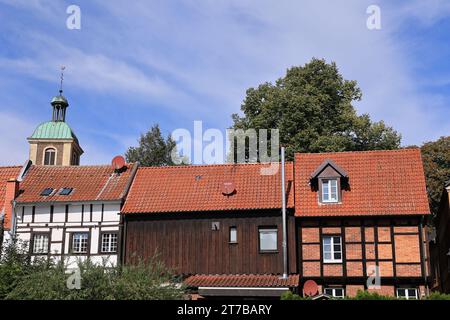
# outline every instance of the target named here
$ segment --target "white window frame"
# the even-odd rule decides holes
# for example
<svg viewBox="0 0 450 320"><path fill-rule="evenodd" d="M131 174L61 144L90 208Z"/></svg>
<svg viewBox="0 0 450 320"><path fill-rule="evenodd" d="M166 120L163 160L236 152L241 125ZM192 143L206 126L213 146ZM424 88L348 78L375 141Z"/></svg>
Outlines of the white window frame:
<svg viewBox="0 0 450 320"><path fill-rule="evenodd" d="M72 237L71 249L71 253L76 254L87 254L89 250L89 245L90 237L89 232L73 232ZM80 238L78 241L79 241L79 245L78 243L76 247L75 245L76 237L78 235L88 236L86 238L86 251L84 251L82 250L83 246L82 245L83 239Z"/></svg>
<svg viewBox="0 0 450 320"><path fill-rule="evenodd" d="M57 151L56 147L52 146L49 146L44 149L42 164L46 166L52 166L56 165L57 159ZM54 154L53 164L47 164L45 163L46 157L47 152L49 151L52 150Z"/></svg>
<svg viewBox="0 0 450 320"><path fill-rule="evenodd" d="M403 287L401 288L397 288L396 290L396 294L397 298L399 298L409 300L419 300L419 292L418 288L410 287ZM404 296L400 296L399 294L399 290L404 290L406 295ZM410 292L408 291L412 290L416 293L415 294L414 296L409 294Z"/></svg>
<svg viewBox="0 0 450 320"><path fill-rule="evenodd" d="M335 203L339 201L339 197L338 192L339 192L338 187L338 179L334 178L328 178L324 179L321 179L321 202L326 203ZM332 198L332 191L331 193L332 187L332 182L336 183L335 184L335 198ZM328 192L328 196L329 197L325 198L325 190L324 185L327 185Z"/></svg>
<svg viewBox="0 0 450 320"><path fill-rule="evenodd" d="M229 243L233 243L234 244L238 242L237 235L237 227L235 226L231 226L229 230Z"/></svg>
<svg viewBox="0 0 450 320"><path fill-rule="evenodd" d="M326 263L342 263L343 259L343 251L342 236L338 235L326 235L322 237L323 262ZM326 253L330 253L331 257L330 259L325 258ZM340 253L340 259L336 259L334 255L338 253ZM340 250L335 250L334 246L339 244L340 248ZM335 242L335 238L339 238L339 243ZM326 250L326 246L330 245L330 250ZM330 241L331 242L327 243L326 239L329 239Z"/></svg>
<svg viewBox="0 0 450 320"><path fill-rule="evenodd" d="M266 252L277 252L278 250L278 229L276 228L265 227L263 228L259 228L258 236L259 238L259 251L263 253ZM272 234L275 233L275 248L265 249L262 246L261 236L264 234Z"/></svg>
<svg viewBox="0 0 450 320"><path fill-rule="evenodd" d="M324 289L324 293L331 296L335 298L344 299L345 297L345 289L341 287L327 287ZM341 290L342 294L343 295L337 295L337 290ZM331 294L327 293L327 291L331 291Z"/></svg>
<svg viewBox="0 0 450 320"><path fill-rule="evenodd" d="M33 245L32 250L32 254L36 254L37 255L41 254L44 255L49 253L50 234L48 233L35 233L32 235ZM36 239L36 237L40 237L42 239ZM39 248L35 247L39 244ZM46 241L44 240L46 237Z"/></svg>
<svg viewBox="0 0 450 320"><path fill-rule="evenodd" d="M118 233L116 232L103 232L102 234L101 232L101 237L100 252L103 253L117 253L118 251ZM115 248L114 250L113 239L115 236ZM105 248L104 244L106 244L106 250L103 249ZM106 239L107 243L104 243Z"/></svg>

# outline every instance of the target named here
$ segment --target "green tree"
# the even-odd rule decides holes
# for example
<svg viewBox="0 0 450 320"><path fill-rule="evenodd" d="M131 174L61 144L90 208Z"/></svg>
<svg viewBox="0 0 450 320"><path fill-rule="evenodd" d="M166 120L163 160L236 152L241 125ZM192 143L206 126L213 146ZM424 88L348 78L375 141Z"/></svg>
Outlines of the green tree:
<svg viewBox="0 0 450 320"><path fill-rule="evenodd" d="M449 136L439 138L437 141L424 143L421 148L421 150L424 168L427 188L430 206L434 214L437 213L445 182L450 179L450 136Z"/></svg>
<svg viewBox="0 0 450 320"><path fill-rule="evenodd" d="M127 151L125 155L128 162L135 162L139 161L142 166L169 166L181 163L187 163L187 159L181 159L178 155L176 148L176 144L170 136L163 138L160 128L158 124L154 124L147 133L141 134L138 147L130 147Z"/></svg>
<svg viewBox="0 0 450 320"><path fill-rule="evenodd" d="M284 77L277 80L275 84L265 83L255 88L248 89L241 108L243 116L233 114L233 129L280 129L280 143L286 146L286 159L292 159L295 152L321 152L363 150L384 149L399 149L401 136L394 130L381 122L372 122L368 114L358 115L351 102L361 100L361 91L356 82L343 78L334 62L329 64L322 60L313 58L312 61L303 66L290 68Z"/></svg>

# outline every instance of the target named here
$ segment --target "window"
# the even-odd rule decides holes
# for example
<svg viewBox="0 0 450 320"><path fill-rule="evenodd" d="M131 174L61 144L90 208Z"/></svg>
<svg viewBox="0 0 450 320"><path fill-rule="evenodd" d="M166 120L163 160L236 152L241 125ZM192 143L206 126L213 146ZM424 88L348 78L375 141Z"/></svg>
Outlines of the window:
<svg viewBox="0 0 450 320"><path fill-rule="evenodd" d="M345 297L345 292L343 288L339 288L338 287L334 288L325 288L324 293L327 295L331 296L335 298L341 298L341 299Z"/></svg>
<svg viewBox="0 0 450 320"><path fill-rule="evenodd" d="M234 227L230 227L229 236L229 243L237 243L237 228L233 226Z"/></svg>
<svg viewBox="0 0 450 320"><path fill-rule="evenodd" d="M337 263L342 262L342 246L341 237L339 236L324 236L323 239L323 258L324 262Z"/></svg>
<svg viewBox="0 0 450 320"><path fill-rule="evenodd" d="M49 148L45 150L44 159L44 165L55 165L56 154L56 150L53 148Z"/></svg>
<svg viewBox="0 0 450 320"><path fill-rule="evenodd" d="M277 251L278 247L277 246L277 229L275 228L260 228L259 231L259 242L260 252L273 252Z"/></svg>
<svg viewBox="0 0 450 320"><path fill-rule="evenodd" d="M322 202L337 202L338 200L338 196L337 179L323 179L322 181L321 179L322 187Z"/></svg>
<svg viewBox="0 0 450 320"><path fill-rule="evenodd" d="M104 253L113 253L117 252L118 234L116 233L102 233L101 238L101 252Z"/></svg>
<svg viewBox="0 0 450 320"><path fill-rule="evenodd" d="M48 188L44 189L41 193L41 196L48 196L52 193L54 189L52 188Z"/></svg>
<svg viewBox="0 0 450 320"><path fill-rule="evenodd" d="M416 288L398 288L397 291L397 297L409 300L414 299L412 300L416 300L419 298L418 295L418 289Z"/></svg>
<svg viewBox="0 0 450 320"><path fill-rule="evenodd" d="M62 188L59 193L59 195L70 195L73 189L74 188Z"/></svg>
<svg viewBox="0 0 450 320"><path fill-rule="evenodd" d="M49 250L49 234L47 233L38 233L33 235L32 240L32 253L35 254L47 254Z"/></svg>
<svg viewBox="0 0 450 320"><path fill-rule="evenodd" d="M88 242L89 234L84 232L82 233L73 233L72 236L72 253L87 253L88 249Z"/></svg>

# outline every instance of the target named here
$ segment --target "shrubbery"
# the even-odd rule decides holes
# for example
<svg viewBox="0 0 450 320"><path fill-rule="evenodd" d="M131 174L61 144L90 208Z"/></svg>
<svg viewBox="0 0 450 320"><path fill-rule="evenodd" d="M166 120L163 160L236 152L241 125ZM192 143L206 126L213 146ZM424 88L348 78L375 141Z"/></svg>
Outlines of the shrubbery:
<svg viewBox="0 0 450 320"><path fill-rule="evenodd" d="M113 267L106 267L106 261L101 265L94 264L88 260L78 262L80 281L80 289L70 289L67 284L69 277L73 277L72 273L68 272L63 262L55 263L46 259L32 259L28 254L28 245L14 241L4 246L3 254L0 260L0 299L47 300L131 300L181 299L184 294L184 289L179 280L160 263L156 257L146 263L142 262L135 266Z"/></svg>
<svg viewBox="0 0 450 320"><path fill-rule="evenodd" d="M354 297L346 297L345 300L398 300L400 299L393 296L389 296L381 295L375 292L363 291L359 290ZM300 296L289 291L284 293L281 297L281 300L310 300L312 299L307 297L305 298ZM434 292L424 299L426 300L450 300L450 294L443 294L438 292ZM338 300L337 298L333 300Z"/></svg>

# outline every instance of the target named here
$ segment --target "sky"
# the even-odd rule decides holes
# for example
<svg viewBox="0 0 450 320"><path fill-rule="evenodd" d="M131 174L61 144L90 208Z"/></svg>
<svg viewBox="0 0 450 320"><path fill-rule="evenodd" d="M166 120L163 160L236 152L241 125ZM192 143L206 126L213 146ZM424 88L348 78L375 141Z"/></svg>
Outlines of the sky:
<svg viewBox="0 0 450 320"><path fill-rule="evenodd" d="M82 164L108 164L115 155L124 153L128 147L137 145L138 136L157 122L166 136L179 127L194 132L194 120L202 121L203 130L213 128L223 131L232 125L231 114L238 113L247 89L282 77L288 68L305 64L314 57L336 62L345 79L356 80L363 93L362 100L354 103L358 113L369 113L374 121L382 120L402 134L402 145L418 145L450 134L450 0L373 1L357 0L337 1L305 0L241 0L119 1L0 0L0 165L23 164L28 157L27 139L40 123L51 119L51 98L58 93L61 64L65 66L64 94L69 101L67 121L78 137L85 152L81 160ZM367 9L371 4L380 7L381 29L367 29ZM70 15L66 11L70 5L77 5L81 11L80 29L68 29L66 22Z"/></svg>

